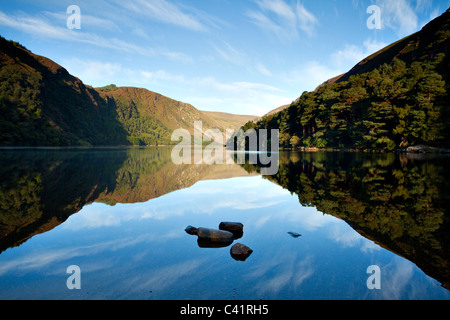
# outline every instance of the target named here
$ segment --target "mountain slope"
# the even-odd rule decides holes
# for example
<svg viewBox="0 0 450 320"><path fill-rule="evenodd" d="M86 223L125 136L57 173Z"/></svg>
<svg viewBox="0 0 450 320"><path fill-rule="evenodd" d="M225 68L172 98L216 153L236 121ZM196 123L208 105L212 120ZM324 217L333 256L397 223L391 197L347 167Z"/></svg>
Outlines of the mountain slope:
<svg viewBox="0 0 450 320"><path fill-rule="evenodd" d="M19 44L0 38L0 145L69 145L102 144L112 139L115 143L125 143L125 139L120 138L124 135L112 112L94 89L86 86L78 79L72 76L63 68L49 59L33 54Z"/></svg>
<svg viewBox="0 0 450 320"><path fill-rule="evenodd" d="M450 29L448 18L450 14L450 8L444 14L438 17L423 27L420 31L406 37L384 48L362 60L348 72L331 79L325 83L330 83L348 81L351 76L363 74L372 71L385 63L389 63L396 58L402 60L408 65L416 61L421 61L432 60L437 53L443 52L448 53L450 49L448 40Z"/></svg>
<svg viewBox="0 0 450 320"><path fill-rule="evenodd" d="M153 145L170 144L172 131L183 127L193 133L194 121L202 121L204 130L215 128L223 131L230 126L234 128L241 126L255 116L240 116L228 115L228 120L224 122L222 116L201 111L190 105L141 88L124 87L120 89L113 85L96 89L86 85L79 79L71 75L62 67L49 59L34 54L19 44L0 37L0 146L56 146L97 145Z"/></svg>
<svg viewBox="0 0 450 320"><path fill-rule="evenodd" d="M325 148L355 148L363 150L392 150L418 144L442 147L450 147L450 108L449 104L450 52L450 9L428 24L419 32L403 39L385 48L365 59L347 73L330 80L312 92L306 92L286 109L264 117L256 123L247 123L244 128L264 129L280 129L280 147L285 148L300 148L304 147Z"/></svg>
<svg viewBox="0 0 450 320"><path fill-rule="evenodd" d="M255 121L259 119L259 117L254 115L238 115L220 112L202 111L202 114L206 117L210 119L213 124L212 128L234 129L238 129L244 124L248 121Z"/></svg>

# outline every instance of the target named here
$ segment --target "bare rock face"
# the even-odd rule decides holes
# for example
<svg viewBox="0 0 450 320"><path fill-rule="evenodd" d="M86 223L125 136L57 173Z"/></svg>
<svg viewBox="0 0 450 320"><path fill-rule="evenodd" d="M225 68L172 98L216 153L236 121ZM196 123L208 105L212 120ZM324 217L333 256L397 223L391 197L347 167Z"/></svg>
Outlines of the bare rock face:
<svg viewBox="0 0 450 320"><path fill-rule="evenodd" d="M230 252L232 258L238 261L244 261L252 254L253 250L248 247L247 246L240 243L236 243L231 247Z"/></svg>

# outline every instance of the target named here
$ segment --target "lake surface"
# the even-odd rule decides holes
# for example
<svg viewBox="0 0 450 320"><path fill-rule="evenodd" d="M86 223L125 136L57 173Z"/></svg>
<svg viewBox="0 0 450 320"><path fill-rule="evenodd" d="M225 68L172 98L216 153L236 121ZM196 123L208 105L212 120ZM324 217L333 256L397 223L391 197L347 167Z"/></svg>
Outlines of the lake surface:
<svg viewBox="0 0 450 320"><path fill-rule="evenodd" d="M450 227L449 222L450 158L442 156L346 153L311 153L279 152L279 174L272 176L261 176L257 165L176 165L172 163L169 148L89 149L85 150L0 150L0 299L86 299L215 300L402 299L450 299ZM230 254L231 246L216 248L199 247L196 236L185 233L186 226L217 228L222 221L241 222L244 226L243 236L235 241L251 248L254 252L244 261L237 261ZM68 289L68 278L77 275L75 281L82 289ZM67 272L69 266L77 266L80 272ZM374 265L379 269L373 273L369 272ZM379 282L379 289L369 286Z"/></svg>

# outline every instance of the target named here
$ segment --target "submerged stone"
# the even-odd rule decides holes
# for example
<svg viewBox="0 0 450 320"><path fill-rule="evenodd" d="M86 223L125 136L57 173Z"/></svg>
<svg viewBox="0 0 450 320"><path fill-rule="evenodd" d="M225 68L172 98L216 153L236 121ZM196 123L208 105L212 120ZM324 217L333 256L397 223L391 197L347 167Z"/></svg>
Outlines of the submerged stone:
<svg viewBox="0 0 450 320"><path fill-rule="evenodd" d="M288 232L288 234L294 238L297 238L303 235L300 234L295 232Z"/></svg>
<svg viewBox="0 0 450 320"><path fill-rule="evenodd" d="M186 226L185 232L191 235L197 235L198 229L190 225L187 228Z"/></svg>
<svg viewBox="0 0 450 320"><path fill-rule="evenodd" d="M221 222L219 225L219 229L231 232L234 234L235 239L241 238L243 235L243 224L238 222Z"/></svg>
<svg viewBox="0 0 450 320"><path fill-rule="evenodd" d="M199 241L213 242L226 243L231 243L234 241L234 237L233 233L224 230L220 230L205 228L201 227L197 229L197 234Z"/></svg>
<svg viewBox="0 0 450 320"><path fill-rule="evenodd" d="M247 246L240 243L236 243L231 247L230 252L232 258L238 261L244 261L252 254L253 250L248 247Z"/></svg>
<svg viewBox="0 0 450 320"><path fill-rule="evenodd" d="M232 244L232 241L212 241L208 239L198 238L197 241L198 246L201 248L221 248L226 247Z"/></svg>

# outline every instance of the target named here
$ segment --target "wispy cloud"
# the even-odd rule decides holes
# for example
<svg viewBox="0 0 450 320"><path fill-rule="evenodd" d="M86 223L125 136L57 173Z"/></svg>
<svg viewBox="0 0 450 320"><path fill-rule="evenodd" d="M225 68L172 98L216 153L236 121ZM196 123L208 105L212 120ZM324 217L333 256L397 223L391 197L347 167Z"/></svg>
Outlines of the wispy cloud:
<svg viewBox="0 0 450 320"><path fill-rule="evenodd" d="M282 0L255 0L260 10L252 10L247 12L247 16L251 18L252 22L261 28L273 34L280 40L289 40L299 38L299 31L301 31L310 37L314 35L316 26L318 25L318 19L299 2L295 6L289 5Z"/></svg>
<svg viewBox="0 0 450 320"><path fill-rule="evenodd" d="M192 58L183 53L169 50L165 48L157 48L140 46L133 43L116 38L108 38L100 36L94 33L70 30L65 27L51 24L44 16L30 16L25 14L7 15L0 10L0 25L6 26L44 39L60 40L72 42L78 42L113 50L139 54L145 56L162 56L172 60L187 62L192 61ZM91 22L99 23L103 20L99 19L95 20L91 19ZM45 16L49 16L48 11Z"/></svg>
<svg viewBox="0 0 450 320"><path fill-rule="evenodd" d="M417 31L419 24L419 20L415 10L412 6L412 2L405 0L377 0L376 4L381 7L382 17L381 15L383 27L391 28L400 36L404 36L408 35ZM418 1L417 4L418 7L423 7L423 1Z"/></svg>
<svg viewBox="0 0 450 320"><path fill-rule="evenodd" d="M302 90L309 91L314 90L317 86L330 79L350 70L352 68L359 62L365 58L386 46L386 43L370 39L366 39L361 45L347 44L341 48L331 53L326 61L320 61L312 60L302 63L299 67L294 67L282 76L285 81L289 83L296 83Z"/></svg>
<svg viewBox="0 0 450 320"><path fill-rule="evenodd" d="M221 57L225 60L239 66L243 66L247 64L248 63L248 59L247 59L245 54L239 51L232 46L227 42L223 41L221 46L215 45L213 45L214 48L219 55Z"/></svg>
<svg viewBox="0 0 450 320"><path fill-rule="evenodd" d="M260 62L254 60L254 58L250 58L247 54L240 50L238 50L227 42L223 41L219 44L214 44L212 45L219 57L232 64L245 69L252 72L256 71L259 74L266 76L272 76L271 72Z"/></svg>
<svg viewBox="0 0 450 320"><path fill-rule="evenodd" d="M291 252L287 255L282 256L279 254L272 257L267 257L265 265L259 265L253 268L253 272L249 273L249 278L255 281L255 292L273 293L277 293L284 290L297 289L307 279L314 275L315 271L313 266L314 258L311 256L307 256L300 260L295 252ZM258 279L264 279L263 281Z"/></svg>
<svg viewBox="0 0 450 320"><path fill-rule="evenodd" d="M301 30L303 30L308 36L312 36L314 33L316 24L318 24L318 21L316 17L311 13L307 10L305 8L302 4L298 3L297 4L296 12L297 14L298 24Z"/></svg>
<svg viewBox="0 0 450 320"><path fill-rule="evenodd" d="M257 63L256 66L257 71L261 74L265 76L270 76L273 74L261 63Z"/></svg>
<svg viewBox="0 0 450 320"><path fill-rule="evenodd" d="M90 15L83 13L82 16L82 22L83 28L92 30L96 29L100 29L105 30L116 32L121 32L121 28L113 21L110 19L106 19ZM55 19L60 25L65 25L67 20L68 16L65 12L53 12L47 11L43 14L51 19Z"/></svg>
<svg viewBox="0 0 450 320"><path fill-rule="evenodd" d="M198 16L192 13L185 12L186 9L183 10L178 6L165 0L154 0L150 1L140 0L136 0L132 1L124 1L116 2L134 13L165 23L166 23L196 31L206 31L208 28L203 24Z"/></svg>
<svg viewBox="0 0 450 320"><path fill-rule="evenodd" d="M339 68L345 71L347 71L359 62L370 55L374 53L388 45L387 43L369 39L364 41L363 45L345 45L343 49L338 50L331 55L331 59L335 67Z"/></svg>

